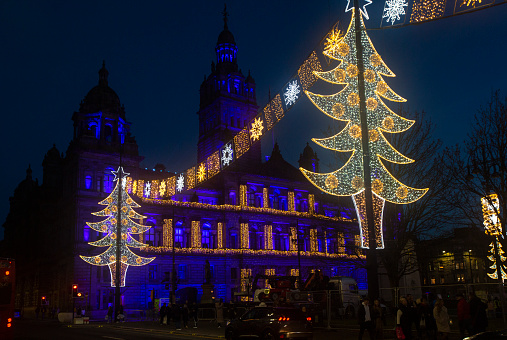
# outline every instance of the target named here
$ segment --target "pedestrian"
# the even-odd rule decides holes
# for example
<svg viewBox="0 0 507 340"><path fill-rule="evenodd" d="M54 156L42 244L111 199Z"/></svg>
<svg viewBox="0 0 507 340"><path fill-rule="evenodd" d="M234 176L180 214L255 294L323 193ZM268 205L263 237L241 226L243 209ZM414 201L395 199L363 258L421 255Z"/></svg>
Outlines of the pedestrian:
<svg viewBox="0 0 507 340"><path fill-rule="evenodd" d="M440 340L448 340L449 335L450 331L450 319L446 308L442 299L438 298L433 311L433 315L435 319Z"/></svg>
<svg viewBox="0 0 507 340"><path fill-rule="evenodd" d="M375 331L375 339L379 340L383 340L383 328L385 324L385 314L378 299L375 299L373 304L372 313L372 319L374 323Z"/></svg>
<svg viewBox="0 0 507 340"><path fill-rule="evenodd" d="M495 312L496 318L501 318L502 316L502 310L501 303L498 297L496 297L494 298Z"/></svg>
<svg viewBox="0 0 507 340"><path fill-rule="evenodd" d="M224 322L224 318L223 303L221 298L215 303L216 313L216 321L218 325L218 328L222 328L221 327Z"/></svg>
<svg viewBox="0 0 507 340"><path fill-rule="evenodd" d="M116 319L118 320L115 320L119 322L123 322L125 321L125 317L123 307L124 306L120 305L117 311L117 315Z"/></svg>
<svg viewBox="0 0 507 340"><path fill-rule="evenodd" d="M419 317L417 304L414 300L413 296L411 294L407 294L407 306L409 307L410 321L411 322L410 329L412 329L412 324L415 324L416 334L420 334L420 317Z"/></svg>
<svg viewBox="0 0 507 340"><path fill-rule="evenodd" d="M193 301L191 308L191 316L194 323L194 324L193 328L197 328L198 314L198 306L195 301L194 303Z"/></svg>
<svg viewBox="0 0 507 340"><path fill-rule="evenodd" d="M37 319L38 319L40 311L40 306L37 306L35 310L36 318Z"/></svg>
<svg viewBox="0 0 507 340"><path fill-rule="evenodd" d="M400 328L404 335L406 340L412 340L411 327L411 318L410 311L406 297L401 297L399 305L396 316L396 325Z"/></svg>
<svg viewBox="0 0 507 340"><path fill-rule="evenodd" d="M182 312L183 328L188 328L189 312L188 304L188 300L186 300L182 308Z"/></svg>
<svg viewBox="0 0 507 340"><path fill-rule="evenodd" d="M460 333L460 337L462 340L465 336L465 331L470 335L470 307L463 294L457 294L457 301L458 299L457 310L458 324Z"/></svg>
<svg viewBox="0 0 507 340"><path fill-rule="evenodd" d="M365 330L368 330L369 336L371 340L375 340L374 326L369 304L369 298L365 297L358 310L358 321L360 328L358 339L361 340L363 336Z"/></svg>
<svg viewBox="0 0 507 340"><path fill-rule="evenodd" d="M493 301L490 296L488 299L487 306L487 315L488 319L494 319L495 317L495 306Z"/></svg>
<svg viewBox="0 0 507 340"><path fill-rule="evenodd" d="M431 306L430 307L427 297L423 296L419 305L418 305L420 320L420 329L419 338L423 340L425 339L430 340L434 340L436 337L436 327L435 320L433 316L433 312Z"/></svg>
<svg viewBox="0 0 507 340"><path fill-rule="evenodd" d="M471 334L475 334L486 331L488 325L488 321L486 313L486 304L482 302L480 298L479 298L471 291L469 295L470 298L469 302L470 306L471 328Z"/></svg>
<svg viewBox="0 0 507 340"><path fill-rule="evenodd" d="M175 304L172 304L171 312L172 314L173 320L175 324L176 330L181 330L181 314L179 305Z"/></svg>
<svg viewBox="0 0 507 340"><path fill-rule="evenodd" d="M113 321L113 310L112 306L109 306L108 309L107 313L108 323L112 323Z"/></svg>
<svg viewBox="0 0 507 340"><path fill-rule="evenodd" d="M167 304L165 303L163 303L162 308L161 306L159 312L160 324L163 325L164 323L167 324Z"/></svg>
<svg viewBox="0 0 507 340"><path fill-rule="evenodd" d="M44 320L44 318L46 311L46 307L44 304L41 308L41 312L42 320Z"/></svg>
<svg viewBox="0 0 507 340"><path fill-rule="evenodd" d="M228 316L230 320L232 320L236 318L236 310L235 306L234 301L231 300L229 304L228 311Z"/></svg>

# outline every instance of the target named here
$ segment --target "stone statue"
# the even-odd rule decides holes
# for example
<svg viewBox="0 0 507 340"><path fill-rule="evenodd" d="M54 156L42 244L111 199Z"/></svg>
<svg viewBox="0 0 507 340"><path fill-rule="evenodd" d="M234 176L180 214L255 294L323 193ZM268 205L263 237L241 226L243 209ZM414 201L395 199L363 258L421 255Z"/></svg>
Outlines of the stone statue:
<svg viewBox="0 0 507 340"><path fill-rule="evenodd" d="M211 276L211 271L210 264L208 260L206 260L205 267L205 282L206 284L210 284L212 275Z"/></svg>

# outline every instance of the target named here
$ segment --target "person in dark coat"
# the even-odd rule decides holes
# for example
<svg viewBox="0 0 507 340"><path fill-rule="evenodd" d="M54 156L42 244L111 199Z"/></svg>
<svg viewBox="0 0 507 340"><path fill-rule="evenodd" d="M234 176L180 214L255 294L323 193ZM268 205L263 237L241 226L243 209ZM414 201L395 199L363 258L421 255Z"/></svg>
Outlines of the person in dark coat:
<svg viewBox="0 0 507 340"><path fill-rule="evenodd" d="M369 301L368 297L365 297L358 310L358 321L360 328L358 339L361 340L363 336L365 330L368 330L369 336L371 340L375 340L375 330L372 315L371 309L369 305Z"/></svg>
<svg viewBox="0 0 507 340"><path fill-rule="evenodd" d="M198 306L195 301L194 303L193 301L190 312L192 320L193 320L194 324L193 328L197 328L198 314Z"/></svg>
<svg viewBox="0 0 507 340"><path fill-rule="evenodd" d="M470 303L469 301L470 306L471 328L471 334L474 334L486 331L488 324L486 309L487 308L486 304L481 301L481 299L476 296L472 291L469 295L470 297Z"/></svg>
<svg viewBox="0 0 507 340"><path fill-rule="evenodd" d="M465 336L465 330L470 336L470 330L469 326L470 322L470 308L469 304L464 297L463 294L457 294L457 298L458 302L457 307L457 312L458 322L460 333L460 337L462 340Z"/></svg>
<svg viewBox="0 0 507 340"><path fill-rule="evenodd" d="M436 339L437 331L436 324L435 320L433 316L433 309L430 305L427 298L424 295L421 299L421 303L418 305L420 320L420 328L419 339L426 339L431 340Z"/></svg>
<svg viewBox="0 0 507 340"><path fill-rule="evenodd" d="M164 319L167 315L167 305L165 302L160 309L159 311L160 323L162 325L164 321Z"/></svg>
<svg viewBox="0 0 507 340"><path fill-rule="evenodd" d="M113 321L113 310L112 306L109 306L108 308L107 315L108 319L108 323L112 323Z"/></svg>
<svg viewBox="0 0 507 340"><path fill-rule="evenodd" d="M182 312L183 328L188 328L189 312L188 304L188 300L186 300L186 301L182 308Z"/></svg>
<svg viewBox="0 0 507 340"><path fill-rule="evenodd" d="M172 316L177 330L181 330L181 313L180 306L176 304L173 304L171 310Z"/></svg>
<svg viewBox="0 0 507 340"><path fill-rule="evenodd" d="M405 340L411 340L412 338L411 327L412 322L411 315L411 310L409 309L407 300L405 297L401 297L399 307L397 311L397 316L396 320L397 320L396 326L402 327L401 328L405 336Z"/></svg>

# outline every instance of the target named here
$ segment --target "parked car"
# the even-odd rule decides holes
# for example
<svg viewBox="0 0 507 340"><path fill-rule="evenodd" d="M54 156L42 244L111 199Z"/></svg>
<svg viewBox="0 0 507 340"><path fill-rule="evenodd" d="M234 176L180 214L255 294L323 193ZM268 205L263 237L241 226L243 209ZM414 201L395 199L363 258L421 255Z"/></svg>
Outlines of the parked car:
<svg viewBox="0 0 507 340"><path fill-rule="evenodd" d="M313 332L311 318L306 316L301 310L293 307L254 307L245 313L240 317L229 322L226 327L225 332L225 336L227 340L234 340L244 336L255 336L265 340L284 339L305 339L309 340L313 339Z"/></svg>

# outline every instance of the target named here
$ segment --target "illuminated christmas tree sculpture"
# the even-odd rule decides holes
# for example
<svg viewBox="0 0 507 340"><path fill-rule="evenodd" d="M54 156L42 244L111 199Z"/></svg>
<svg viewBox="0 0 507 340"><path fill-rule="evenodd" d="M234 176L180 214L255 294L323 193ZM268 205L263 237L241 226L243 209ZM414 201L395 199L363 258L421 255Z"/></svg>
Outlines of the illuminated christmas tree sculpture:
<svg viewBox="0 0 507 340"><path fill-rule="evenodd" d="M354 17L354 10L352 10L352 18L347 31L344 36L333 44L329 44L324 51L324 55L341 63L330 71L314 73L321 79L332 84L346 85L337 93L329 95L320 95L306 91L307 96L322 112L336 120L347 122L346 126L337 134L329 138L312 140L322 147L339 152L353 152L346 164L336 171L328 173L316 173L300 168L304 175L316 186L323 191L332 195L353 197L360 224L362 248L369 248L368 223L366 216L362 137L360 110L360 104L356 42L356 27ZM364 23L361 15L361 38L364 73L364 87L370 160L374 221L376 240L376 248L383 248L382 225L382 217L385 200L398 204L406 204L416 201L424 195L428 189L414 189L403 184L390 174L382 161L404 164L414 162L400 153L385 138L384 133L400 133L410 128L414 122L397 115L384 104L383 99L396 102L406 101L391 90L384 80L382 76L395 77L394 73L388 68L376 51L365 30Z"/></svg>
<svg viewBox="0 0 507 340"><path fill-rule="evenodd" d="M484 220L485 233L494 237L494 241L490 245L490 254L487 258L494 263L489 268L494 270L493 273L487 273L488 276L493 279L498 279L499 272L502 277L502 281L507 279L507 268L504 263L507 258L502 254L506 253L502 250L502 245L499 240L499 236L503 235L503 230L500 218L499 219L500 207L498 195L495 193L490 194L481 198L481 202ZM500 270L497 269L497 261L496 254L498 254L498 261L500 264Z"/></svg>
<svg viewBox="0 0 507 340"><path fill-rule="evenodd" d="M120 283L121 288L125 286L125 279L127 270L130 265L137 266L145 265L153 261L155 258L147 258L141 257L133 253L129 248L139 248L148 246L136 240L130 235L143 233L151 227L141 225L132 220L146 218L132 209L141 207L126 193L126 177L129 173L124 173L121 167L116 171L112 171L115 176L116 185L114 189L108 197L99 203L107 207L101 211L92 214L96 216L106 216L107 218L100 222L87 222L87 225L94 230L107 235L101 239L94 242L89 242L90 245L101 247L109 246L109 248L101 254L89 257L79 256L85 261L93 265L102 266L109 266L111 277L111 286L116 288L116 270L117 238L118 218L121 218L120 228L121 232L120 251L121 254ZM120 181L122 184L122 191L119 185ZM119 206L121 210L120 215L118 210ZM121 176L121 181L117 179Z"/></svg>

